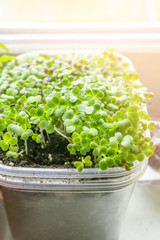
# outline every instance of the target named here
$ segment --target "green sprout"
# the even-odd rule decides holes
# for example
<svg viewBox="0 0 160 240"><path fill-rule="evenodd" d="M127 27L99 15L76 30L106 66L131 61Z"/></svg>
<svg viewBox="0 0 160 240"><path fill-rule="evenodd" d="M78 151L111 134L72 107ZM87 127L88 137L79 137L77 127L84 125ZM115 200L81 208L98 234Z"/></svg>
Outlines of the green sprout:
<svg viewBox="0 0 160 240"><path fill-rule="evenodd" d="M4 64L9 62L13 60L15 60L17 59L13 56L6 55L2 55L1 57L0 55L0 68L3 67ZM7 47L2 43L0 41L0 49L1 49L7 52L9 51ZM1 72L1 68L0 70Z"/></svg>
<svg viewBox="0 0 160 240"><path fill-rule="evenodd" d="M8 49L4 44L0 42L0 48L6 51L7 53L8 51Z"/></svg>
<svg viewBox="0 0 160 240"><path fill-rule="evenodd" d="M139 81L139 74L129 71L129 64L125 62L116 53L109 50L101 55L58 55L52 56L40 54L37 56L26 56L20 58L0 56L0 90L0 148L5 151L7 157L19 158L20 150L20 143L23 142L26 156L29 154L28 141L30 138L43 148L51 141L50 135L58 134L60 138L63 138L68 141L67 149L71 155L79 156L79 161L74 161L74 165L80 173L84 168L99 168L102 170L112 167L123 167L129 171L136 161L143 161L145 157L150 157L154 152L155 148L150 138L146 137L147 130L154 131L154 123L150 121L150 117L144 109L145 104L150 101L152 94L147 92ZM7 50L2 43L0 47Z"/></svg>

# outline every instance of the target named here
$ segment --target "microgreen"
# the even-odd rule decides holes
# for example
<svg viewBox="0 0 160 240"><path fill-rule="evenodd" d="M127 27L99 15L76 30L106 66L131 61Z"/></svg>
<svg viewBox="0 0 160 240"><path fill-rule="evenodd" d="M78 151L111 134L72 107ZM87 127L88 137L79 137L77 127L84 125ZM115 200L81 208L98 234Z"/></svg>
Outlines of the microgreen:
<svg viewBox="0 0 160 240"><path fill-rule="evenodd" d="M0 48L6 51L7 52L8 52L8 48L2 43L0 43Z"/></svg>
<svg viewBox="0 0 160 240"><path fill-rule="evenodd" d="M139 74L129 71L129 65L122 60L115 52L108 51L101 55L88 55L84 56L78 55L57 55L53 57L48 55L28 56L18 59L4 55L0 57L0 67L2 67L0 73L0 148L6 152L7 157L17 158L19 153L19 141L24 142L26 154L28 154L28 148L27 141L30 138L38 144L45 145L49 141L45 141L44 132L50 142L49 134L57 134L69 141L67 147L70 154L80 156L79 161L75 161L74 165L79 172L86 168L95 167L104 170L110 167L125 167L127 171L133 166L135 161L143 161L145 157L150 157L153 153L155 148L151 142L151 138L145 137L147 130L154 131L154 123L150 122L150 118L144 109L144 103L148 102L152 96L152 93L148 93L139 82ZM2 43L0 47L7 50Z"/></svg>
<svg viewBox="0 0 160 240"><path fill-rule="evenodd" d="M13 60L15 60L17 59L13 56L6 55L2 55L1 57L0 55L0 68L6 63L7 63ZM0 41L0 51L2 49L3 50L7 52L8 52L8 48L2 43ZM1 68L0 71L1 73Z"/></svg>

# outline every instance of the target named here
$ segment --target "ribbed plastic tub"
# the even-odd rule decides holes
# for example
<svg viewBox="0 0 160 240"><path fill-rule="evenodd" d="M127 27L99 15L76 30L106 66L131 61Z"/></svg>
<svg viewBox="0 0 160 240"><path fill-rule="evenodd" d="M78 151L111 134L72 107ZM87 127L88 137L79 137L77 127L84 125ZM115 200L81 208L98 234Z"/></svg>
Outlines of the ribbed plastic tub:
<svg viewBox="0 0 160 240"><path fill-rule="evenodd" d="M11 167L0 164L0 191L9 224L14 240L118 240L122 222L132 191L136 182L144 174L147 164L147 158L142 163L137 162L129 172L122 168L111 168L105 171L97 169L85 169L80 173L75 169L51 169L33 168ZM124 61L128 61L131 70L135 70L132 64L128 59L124 57Z"/></svg>
<svg viewBox="0 0 160 240"><path fill-rule="evenodd" d="M2 193L0 190L0 239L3 240L13 240L13 238L12 238L8 222L4 206L3 202L4 204L3 199Z"/></svg>
<svg viewBox="0 0 160 240"><path fill-rule="evenodd" d="M42 169L11 167L0 164L0 175L1 193L3 194L4 204L8 219L11 231L15 240L37 240L41 239L52 240L63 240L67 239L72 240L98 240L118 240L119 236L120 228L135 182L143 175L147 165L147 160L138 163L128 172L122 168L112 168L103 172L96 169L85 169L82 173L78 173L75 169Z"/></svg>

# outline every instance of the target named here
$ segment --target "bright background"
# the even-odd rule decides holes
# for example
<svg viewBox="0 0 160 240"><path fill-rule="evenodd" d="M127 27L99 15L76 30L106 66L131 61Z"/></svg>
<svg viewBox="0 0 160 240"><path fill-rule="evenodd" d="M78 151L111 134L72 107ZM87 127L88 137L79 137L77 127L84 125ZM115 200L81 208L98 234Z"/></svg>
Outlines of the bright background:
<svg viewBox="0 0 160 240"><path fill-rule="evenodd" d="M96 22L137 22L160 21L160 0L26 0L0 0L0 21L3 22L37 22L35 23L44 22Z"/></svg>

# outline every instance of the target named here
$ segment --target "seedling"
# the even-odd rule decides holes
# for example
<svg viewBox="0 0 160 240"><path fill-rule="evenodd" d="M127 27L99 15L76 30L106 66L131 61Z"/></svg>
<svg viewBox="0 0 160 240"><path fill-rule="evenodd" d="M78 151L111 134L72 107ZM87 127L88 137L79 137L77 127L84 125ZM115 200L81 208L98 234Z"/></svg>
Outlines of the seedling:
<svg viewBox="0 0 160 240"><path fill-rule="evenodd" d="M57 133L68 140L68 144L67 148L71 155L80 154L82 160L74 162L74 166L80 171L85 167L95 167L104 170L110 167L124 167L129 171L136 160L143 161L145 157L150 157L153 153L155 148L152 143L150 138L146 137L145 133L148 129L154 132L154 123L150 122L150 118L144 109L144 105L150 100L152 94L147 92L139 81L139 75L129 70L129 64L124 62L114 51L107 51L100 55L58 55L52 56L41 54L37 56L28 56L21 58L7 57L7 61L3 55L0 59L2 63L9 62L0 70L0 148L7 153L5 154L9 157L17 158L19 153L19 140L24 141L26 154L28 154L28 149L27 142L30 137L38 144L45 146L47 143L44 134L50 139L50 135Z"/></svg>

